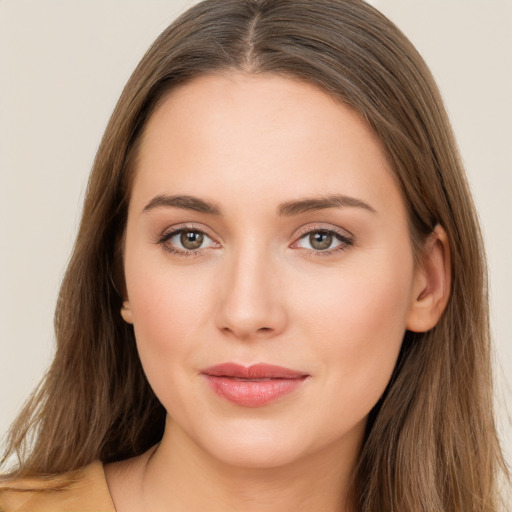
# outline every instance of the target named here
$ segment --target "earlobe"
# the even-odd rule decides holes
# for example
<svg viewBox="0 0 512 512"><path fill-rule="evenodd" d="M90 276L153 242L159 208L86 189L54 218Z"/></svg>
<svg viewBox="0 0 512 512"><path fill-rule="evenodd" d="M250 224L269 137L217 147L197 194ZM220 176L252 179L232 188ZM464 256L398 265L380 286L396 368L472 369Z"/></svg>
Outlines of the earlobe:
<svg viewBox="0 0 512 512"><path fill-rule="evenodd" d="M129 301L125 300L122 305L121 310L120 312L123 319L126 323L132 324L133 322L132 317L132 313Z"/></svg>
<svg viewBox="0 0 512 512"><path fill-rule="evenodd" d="M425 242L421 260L416 271L415 280L412 298L407 318L406 329L415 332L425 332L431 329L437 324L443 313L449 300L451 285L451 272L449 242L445 230L438 224Z"/></svg>

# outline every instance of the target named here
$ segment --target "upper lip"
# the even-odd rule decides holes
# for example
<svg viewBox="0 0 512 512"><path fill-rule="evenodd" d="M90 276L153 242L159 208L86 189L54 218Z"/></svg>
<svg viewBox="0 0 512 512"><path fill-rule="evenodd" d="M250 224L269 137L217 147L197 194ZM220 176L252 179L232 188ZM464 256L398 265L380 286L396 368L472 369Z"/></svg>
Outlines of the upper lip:
<svg viewBox="0 0 512 512"><path fill-rule="evenodd" d="M264 379L268 378L285 379L295 379L308 376L307 373L275 365L261 363L252 365L248 367L233 362L229 362L213 366L202 370L201 373L211 376L222 377L240 378L245 379Z"/></svg>

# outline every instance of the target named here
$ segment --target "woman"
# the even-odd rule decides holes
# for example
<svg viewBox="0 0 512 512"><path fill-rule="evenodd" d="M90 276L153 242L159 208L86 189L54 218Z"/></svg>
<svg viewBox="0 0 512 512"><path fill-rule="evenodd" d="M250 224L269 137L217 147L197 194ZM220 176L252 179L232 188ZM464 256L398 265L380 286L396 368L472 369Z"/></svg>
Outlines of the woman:
<svg viewBox="0 0 512 512"><path fill-rule="evenodd" d="M20 452L20 467L5 480L0 505L4 510L175 510L498 511L497 477L505 469L493 422L484 255L475 212L442 103L426 65L405 37L377 11L360 1L206 1L190 9L158 38L129 80L106 130L91 176L75 249L62 286L56 316L58 350L47 378L12 428L5 457ZM34 431L40 434L26 456L22 453Z"/></svg>

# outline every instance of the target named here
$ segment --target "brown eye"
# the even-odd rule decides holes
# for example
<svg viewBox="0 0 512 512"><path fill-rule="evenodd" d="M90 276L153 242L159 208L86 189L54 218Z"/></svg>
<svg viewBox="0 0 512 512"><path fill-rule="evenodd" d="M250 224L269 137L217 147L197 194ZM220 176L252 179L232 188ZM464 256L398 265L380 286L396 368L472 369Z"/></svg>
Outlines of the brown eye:
<svg viewBox="0 0 512 512"><path fill-rule="evenodd" d="M169 252L184 255L191 253L218 246L218 244L202 231L197 229L187 228L183 228L169 233L163 236L158 242Z"/></svg>
<svg viewBox="0 0 512 512"><path fill-rule="evenodd" d="M333 230L325 229L315 229L306 233L297 241L292 246L319 253L332 254L338 250L342 250L353 244L353 240L351 236L347 234L346 236Z"/></svg>
<svg viewBox="0 0 512 512"><path fill-rule="evenodd" d="M326 231L316 231L309 234L309 242L312 248L316 250L325 250L330 248L332 244L334 237L330 232Z"/></svg>
<svg viewBox="0 0 512 512"><path fill-rule="evenodd" d="M187 250L194 250L200 248L203 243L204 239L204 234L198 231L186 230L182 230L180 236L180 241L182 246Z"/></svg>

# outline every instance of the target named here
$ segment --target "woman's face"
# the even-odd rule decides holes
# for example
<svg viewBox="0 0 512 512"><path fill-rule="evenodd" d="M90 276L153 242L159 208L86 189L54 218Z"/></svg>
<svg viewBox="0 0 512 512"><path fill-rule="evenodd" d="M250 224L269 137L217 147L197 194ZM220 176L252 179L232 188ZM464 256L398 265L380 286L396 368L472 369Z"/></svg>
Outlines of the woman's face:
<svg viewBox="0 0 512 512"><path fill-rule="evenodd" d="M381 145L359 116L310 84L275 76L228 73L201 77L173 91L148 122L141 145L130 203L124 251L127 298L126 321L133 322L140 357L150 384L171 417L167 427L207 454L231 464L259 467L284 464L326 450L333 454L354 453L360 444L367 415L382 394L394 368L416 292L416 276L404 204Z"/></svg>

